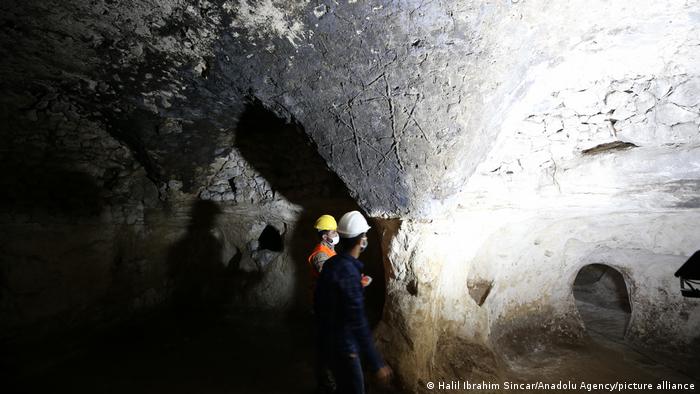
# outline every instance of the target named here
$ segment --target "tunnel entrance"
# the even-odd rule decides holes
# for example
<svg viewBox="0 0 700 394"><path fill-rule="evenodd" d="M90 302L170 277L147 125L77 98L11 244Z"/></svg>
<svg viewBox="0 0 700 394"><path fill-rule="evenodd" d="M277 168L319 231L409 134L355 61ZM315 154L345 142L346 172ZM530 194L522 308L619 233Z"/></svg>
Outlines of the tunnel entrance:
<svg viewBox="0 0 700 394"><path fill-rule="evenodd" d="M252 99L247 105L239 120L235 132L235 147L248 164L270 185L275 196L279 196L303 208L295 223L289 223L292 231L282 239L278 230L270 226L266 227L258 241L261 248L287 253L293 260L294 269L279 276L284 280L295 281L295 298L300 308L306 310L309 306L309 296L311 280L307 265L307 258L319 240L313 224L320 215L331 214L337 221L346 211L361 210L342 181L328 166L300 124L282 119L256 99ZM372 283L365 291L366 309L370 324L376 325L381 318L385 294L384 268L377 225L368 234L369 246L360 258L365 264L365 274L372 277Z"/></svg>
<svg viewBox="0 0 700 394"><path fill-rule="evenodd" d="M258 239L259 249L261 249L279 252L283 251L283 240L279 231L271 225L267 225L261 233Z"/></svg>
<svg viewBox="0 0 700 394"><path fill-rule="evenodd" d="M628 290L624 278L620 272L606 264L590 264L580 269L573 284L573 292L578 311L589 334L609 339L620 340L624 339L625 334L631 313Z"/></svg>

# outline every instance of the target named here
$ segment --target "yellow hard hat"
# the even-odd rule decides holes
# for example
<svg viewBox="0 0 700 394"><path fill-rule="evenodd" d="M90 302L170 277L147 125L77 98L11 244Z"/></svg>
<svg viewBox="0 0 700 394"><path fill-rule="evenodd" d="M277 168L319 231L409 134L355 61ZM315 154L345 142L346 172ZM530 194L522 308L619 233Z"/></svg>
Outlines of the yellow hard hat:
<svg viewBox="0 0 700 394"><path fill-rule="evenodd" d="M337 225L336 221L333 216L325 214L319 217L316 222L314 226L317 230L322 231L327 231L331 230L334 231L337 229Z"/></svg>

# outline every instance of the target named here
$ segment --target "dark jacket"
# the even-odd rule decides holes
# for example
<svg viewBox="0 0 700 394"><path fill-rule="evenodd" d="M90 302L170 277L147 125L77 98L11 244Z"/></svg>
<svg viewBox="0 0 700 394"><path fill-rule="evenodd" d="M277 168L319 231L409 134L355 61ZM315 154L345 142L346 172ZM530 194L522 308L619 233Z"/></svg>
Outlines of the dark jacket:
<svg viewBox="0 0 700 394"><path fill-rule="evenodd" d="M364 303L364 295L361 283L362 262L347 254L339 254L326 261L317 283L314 306L318 328L318 336L321 353L326 359L330 360L334 357L354 353L363 355L368 363L370 370L374 372L384 366L384 362L375 347L365 312Z"/></svg>

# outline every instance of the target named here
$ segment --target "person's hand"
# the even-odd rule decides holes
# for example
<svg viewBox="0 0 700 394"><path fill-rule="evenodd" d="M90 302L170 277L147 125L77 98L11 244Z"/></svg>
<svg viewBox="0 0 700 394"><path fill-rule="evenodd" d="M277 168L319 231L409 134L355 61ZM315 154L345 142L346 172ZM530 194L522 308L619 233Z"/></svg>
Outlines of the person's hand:
<svg viewBox="0 0 700 394"><path fill-rule="evenodd" d="M393 376L393 372L391 368L387 365L385 365L385 366L379 369L376 373L376 377L379 383L384 386L388 386L390 383Z"/></svg>
<svg viewBox="0 0 700 394"><path fill-rule="evenodd" d="M366 275L362 275L361 279L361 283L363 287L367 287L372 281L372 279L371 277Z"/></svg>

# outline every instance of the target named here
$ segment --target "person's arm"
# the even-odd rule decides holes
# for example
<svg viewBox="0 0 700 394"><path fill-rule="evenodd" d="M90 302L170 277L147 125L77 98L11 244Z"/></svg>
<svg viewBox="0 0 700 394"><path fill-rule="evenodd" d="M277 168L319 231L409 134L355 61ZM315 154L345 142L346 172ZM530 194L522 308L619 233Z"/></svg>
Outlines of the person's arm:
<svg viewBox="0 0 700 394"><path fill-rule="evenodd" d="M359 351L366 356L371 371L376 372L384 366L384 362L375 347L364 309L364 298L361 281L361 276L355 271L349 268L339 283L343 301L344 311L348 321L352 334L360 347Z"/></svg>
<svg viewBox="0 0 700 394"><path fill-rule="evenodd" d="M329 258L329 257L326 253L322 252L317 252L312 259L312 263L317 272L320 273L322 270L323 266L325 263Z"/></svg>

